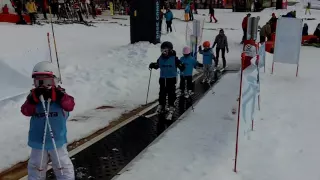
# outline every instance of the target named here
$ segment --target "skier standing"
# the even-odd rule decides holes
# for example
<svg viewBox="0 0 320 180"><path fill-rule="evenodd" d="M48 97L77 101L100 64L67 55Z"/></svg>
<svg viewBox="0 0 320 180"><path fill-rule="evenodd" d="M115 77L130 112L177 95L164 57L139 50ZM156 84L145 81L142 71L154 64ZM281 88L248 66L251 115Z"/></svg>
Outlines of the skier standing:
<svg viewBox="0 0 320 180"><path fill-rule="evenodd" d="M165 15L164 14L166 21L167 29L167 33L169 33L169 29L171 33L172 31L172 26L171 28L173 18L173 14L169 8L167 8Z"/></svg>
<svg viewBox="0 0 320 180"><path fill-rule="evenodd" d="M26 4L25 6L29 15L30 19L30 21L31 25L36 24L36 20L37 8L35 3L34 0L29 0Z"/></svg>
<svg viewBox="0 0 320 180"><path fill-rule="evenodd" d="M219 60L219 54L221 50L222 59L223 63L223 68L220 70L224 70L225 67L226 69L226 64L225 51L229 52L228 46L227 37L224 33L224 30L222 29L220 29L219 33L216 37L214 43L212 47L213 49L217 44L216 50L215 67L216 68L217 68Z"/></svg>
<svg viewBox="0 0 320 180"><path fill-rule="evenodd" d="M214 13L215 13L214 9L211 5L209 8L210 22L212 22L212 17L215 21L216 24L218 21L215 17Z"/></svg>
<svg viewBox="0 0 320 180"><path fill-rule="evenodd" d="M183 55L180 59L180 61L184 64L185 68L180 74L180 86L181 94L184 94L187 99L190 95L194 94L193 91L192 74L193 76L193 68L199 67L203 67L203 65L195 60L195 58L191 56L191 51L190 47L187 46L183 48ZM187 89L185 89L186 84L184 83L187 82Z"/></svg>
<svg viewBox="0 0 320 180"><path fill-rule="evenodd" d="M249 19L251 15L249 12L245 18L244 16L242 23L243 35L241 43L242 45L246 39L247 41L247 31L248 19Z"/></svg>
<svg viewBox="0 0 320 180"><path fill-rule="evenodd" d="M74 167L69 157L66 144L67 142L67 132L66 121L69 115L69 112L73 110L75 104L73 97L65 93L64 89L57 85L59 81L59 72L57 67L53 64L47 61L36 64L33 70L32 79L33 77L35 87L27 97L26 102L21 106L21 111L23 115L31 117L28 141L28 145L32 148L30 158L28 164L28 180L45 180L47 167L50 158L52 162L53 169L58 180L74 180ZM46 102L50 98L52 102L51 102L49 110L49 124L46 123L46 116L40 98L41 94ZM55 142L55 144L52 142L49 130L51 125L51 127Z"/></svg>
<svg viewBox="0 0 320 180"><path fill-rule="evenodd" d="M176 57L176 53L173 49L173 46L171 42L166 41L161 44L161 55L158 59L157 62L151 63L150 62L149 69L156 69L160 68L160 77L159 82L160 86L159 99L159 105L157 111L157 113L161 113L165 111L166 103L166 98L168 94L168 97L169 112L168 116L173 114L175 109L174 103L176 99L176 92L175 94L176 88L177 68L179 68L181 72L182 71L186 68L185 67L181 61Z"/></svg>
<svg viewBox="0 0 320 180"><path fill-rule="evenodd" d="M203 60L204 74L204 78L202 82L203 83L207 81L207 83L211 83L212 79L212 60L216 58L215 57L212 48L210 48L210 43L209 41L205 41L203 44L204 49L203 51L201 46L199 46L199 53L203 55Z"/></svg>
<svg viewBox="0 0 320 180"><path fill-rule="evenodd" d="M310 16L311 14L311 10L310 12L311 7L311 3L309 2L308 2L306 7L305 14L306 16L308 11L309 13Z"/></svg>

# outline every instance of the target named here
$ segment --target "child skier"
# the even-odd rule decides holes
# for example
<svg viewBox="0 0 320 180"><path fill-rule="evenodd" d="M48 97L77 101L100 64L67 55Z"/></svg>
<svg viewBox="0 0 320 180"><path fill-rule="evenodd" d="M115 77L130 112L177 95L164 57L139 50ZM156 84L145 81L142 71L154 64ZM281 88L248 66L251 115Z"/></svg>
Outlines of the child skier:
<svg viewBox="0 0 320 180"><path fill-rule="evenodd" d="M216 59L215 58L212 48L210 48L210 43L209 41L205 41L203 44L204 49L203 51L200 45L199 48L199 53L203 55L203 60L204 74L204 78L202 82L203 83L208 82L206 83L211 83L212 81L212 60Z"/></svg>
<svg viewBox="0 0 320 180"><path fill-rule="evenodd" d="M189 98L189 96L193 94L193 87L192 80L193 72L193 68L199 67L203 67L203 65L195 60L196 59L191 56L191 51L190 47L187 46L183 48L183 55L180 59L180 60L185 66L185 70L180 73L180 86L181 94L184 94L185 98ZM187 80L187 89L185 89L185 83Z"/></svg>
<svg viewBox="0 0 320 180"><path fill-rule="evenodd" d="M60 78L58 68L53 64L47 61L36 64L33 70L32 77L34 81L35 88L32 89L21 109L23 115L31 117L28 141L28 145L32 148L30 158L28 164L28 180L45 180L47 167L50 158L52 162L52 166L56 176L57 180L74 180L75 178L73 165L68 155L67 146L66 147L67 139L66 133L67 133L66 121L69 115L69 112L73 110L75 104L73 97L65 93L64 89L57 85ZM45 111L41 101L44 99L46 106L50 105L46 111ZM48 113L48 120L46 117L46 112ZM50 135L52 131L53 137Z"/></svg>
<svg viewBox="0 0 320 180"><path fill-rule="evenodd" d="M161 55L158 59L157 62L151 63L150 62L149 69L156 69L160 68L160 77L159 82L160 86L159 99L159 105L157 111L157 113L162 113L165 111L166 101L166 97L168 94L168 100L169 110L167 120L171 119L175 109L174 103L176 98L176 92L175 94L176 88L177 68L179 68L181 72L182 71L186 68L176 56L176 52L173 50L173 46L171 42L166 41L161 44Z"/></svg>

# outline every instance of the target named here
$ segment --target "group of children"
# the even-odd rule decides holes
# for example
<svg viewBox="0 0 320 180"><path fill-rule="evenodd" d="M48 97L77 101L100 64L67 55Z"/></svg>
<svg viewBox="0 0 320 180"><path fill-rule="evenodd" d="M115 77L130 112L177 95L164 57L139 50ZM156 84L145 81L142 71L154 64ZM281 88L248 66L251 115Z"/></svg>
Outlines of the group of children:
<svg viewBox="0 0 320 180"><path fill-rule="evenodd" d="M199 53L203 55L203 59L202 63L199 63L192 55L191 48L187 46L182 49L183 56L179 59L176 55L176 53L171 42L166 41L161 44L161 54L157 61L149 64L149 69L160 69L160 77L159 82L160 86L159 99L159 105L157 109L157 113L163 113L168 111L168 116L171 117L175 110L175 106L174 103L176 99L176 85L178 73L177 69L181 70L180 71L180 86L179 86L181 94L187 98L193 94L193 82L192 84L193 69L199 67L203 67L204 77L202 83L212 83L213 78L213 74L212 72L217 70L218 66L218 57L215 56L212 50L216 42L214 43L213 47L210 47L210 42L206 40L203 44L203 49L199 45ZM223 56L223 68L220 69L222 72L226 66L225 59ZM168 94L168 104L166 102L166 98ZM213 66L213 60L215 65ZM166 104L168 107L167 109Z"/></svg>
<svg viewBox="0 0 320 180"><path fill-rule="evenodd" d="M26 116L31 117L29 134L28 139L28 144L32 149L28 165L28 180L46 179L46 172L49 160L49 158L52 162L53 169L58 180L75 180L74 167L68 155L67 146L67 129L66 122L70 112L73 110L75 105L74 98L66 93L64 89L59 86L60 74L57 66L51 62L45 61L36 64L33 70L32 76L35 88L31 90L25 102L21 107L21 113ZM167 97L168 94L169 115L172 115L175 110L176 90L177 77L178 73L177 69L180 69L180 86L181 94L188 98L193 92L193 85L192 80L193 72L193 68L203 67L205 77L203 82L211 83L212 77L212 70L216 68L218 64L218 60L215 56L212 49L215 44L211 48L209 40L203 43L204 50L199 46L199 53L203 55L203 63L199 63L191 54L191 48L186 46L182 50L183 56L178 58L171 42L166 41L161 44L161 55L156 62L150 64L149 69L156 69L160 68L160 76L159 83L160 85L158 114L166 111ZM213 59L215 63L215 68L213 68Z"/></svg>

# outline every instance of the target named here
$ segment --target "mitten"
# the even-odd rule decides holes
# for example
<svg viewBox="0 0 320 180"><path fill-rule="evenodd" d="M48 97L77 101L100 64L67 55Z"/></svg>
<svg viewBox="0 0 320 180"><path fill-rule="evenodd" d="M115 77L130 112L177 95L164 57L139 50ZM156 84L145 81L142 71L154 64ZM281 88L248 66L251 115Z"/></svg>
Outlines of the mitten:
<svg viewBox="0 0 320 180"><path fill-rule="evenodd" d="M60 87L59 85L56 89L55 87L56 99L56 101L59 102L61 102L61 99L64 97L65 93L65 89Z"/></svg>

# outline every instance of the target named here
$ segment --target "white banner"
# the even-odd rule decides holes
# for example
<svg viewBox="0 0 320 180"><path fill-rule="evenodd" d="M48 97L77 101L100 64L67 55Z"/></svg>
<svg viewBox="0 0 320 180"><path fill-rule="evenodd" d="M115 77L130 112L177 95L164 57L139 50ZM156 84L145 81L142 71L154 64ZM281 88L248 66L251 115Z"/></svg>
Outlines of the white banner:
<svg viewBox="0 0 320 180"><path fill-rule="evenodd" d="M258 52L259 56L259 62L258 66L259 70L261 68L265 68L266 51L265 50L265 43L262 43L260 47Z"/></svg>
<svg viewBox="0 0 320 180"><path fill-rule="evenodd" d="M256 65L257 56L254 56L251 61L251 65L244 69L242 73L243 73L242 78L242 84L241 89L242 87L241 100L241 104L239 113L240 113L240 121L239 127L240 125L239 133L245 136L252 130L252 124L254 119L254 115L256 107L258 91L259 91L258 76L258 69Z"/></svg>
<svg viewBox="0 0 320 180"><path fill-rule="evenodd" d="M291 64L299 64L300 52L301 45L302 31L302 19L292 18L282 17L277 20L276 36L274 54L273 61L276 62Z"/></svg>

